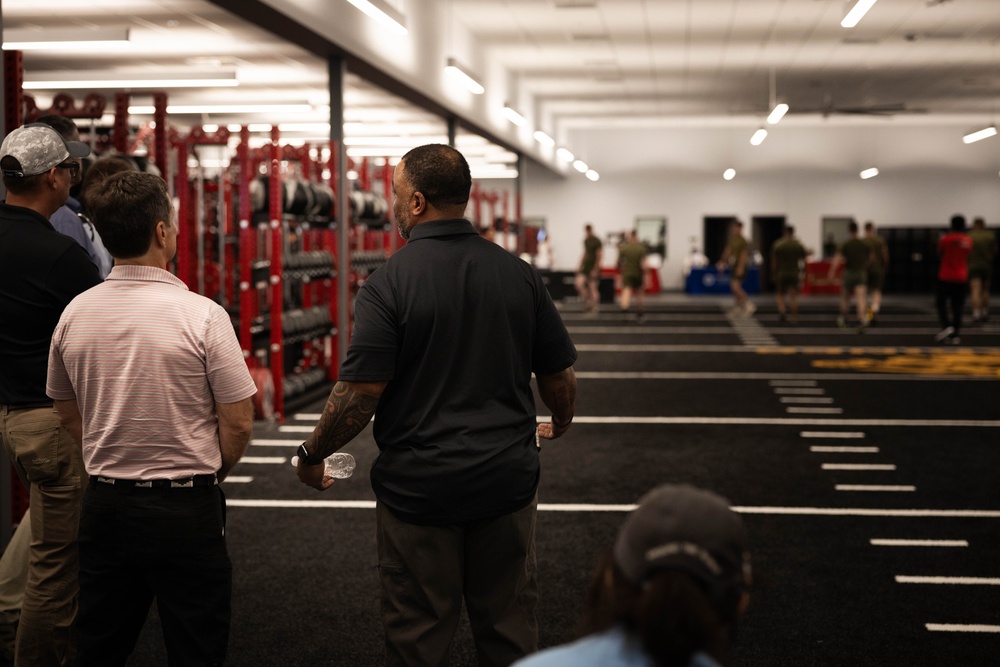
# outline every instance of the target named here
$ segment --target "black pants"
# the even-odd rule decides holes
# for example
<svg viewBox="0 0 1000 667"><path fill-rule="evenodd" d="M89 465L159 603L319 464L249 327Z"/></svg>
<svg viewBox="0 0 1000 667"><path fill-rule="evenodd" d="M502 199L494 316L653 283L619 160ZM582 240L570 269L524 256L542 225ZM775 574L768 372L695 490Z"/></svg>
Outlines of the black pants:
<svg viewBox="0 0 1000 667"><path fill-rule="evenodd" d="M77 625L79 643L77 665L83 667L110 667L124 665L145 623L152 601L156 599L170 666L221 666L226 658L231 612L232 569L224 537L224 498L218 486L157 489L123 488L100 483L92 479L84 497L79 536L80 564L80 606Z"/></svg>
<svg viewBox="0 0 1000 667"><path fill-rule="evenodd" d="M942 329L952 326L957 336L961 328L963 311L966 293L966 283L947 282L939 280L937 285L936 304ZM948 307L950 303L951 316L949 319Z"/></svg>

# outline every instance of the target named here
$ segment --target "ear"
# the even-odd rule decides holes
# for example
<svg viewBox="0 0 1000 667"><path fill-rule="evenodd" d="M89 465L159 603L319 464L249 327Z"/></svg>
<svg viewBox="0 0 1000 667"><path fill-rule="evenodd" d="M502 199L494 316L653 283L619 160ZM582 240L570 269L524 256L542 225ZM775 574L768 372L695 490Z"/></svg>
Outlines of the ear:
<svg viewBox="0 0 1000 667"><path fill-rule="evenodd" d="M427 212L429 205L424 195L420 192L416 190L411 197L410 206L410 213L414 216L419 216Z"/></svg>
<svg viewBox="0 0 1000 667"><path fill-rule="evenodd" d="M155 232L155 237L157 244L161 247L166 247L167 243L168 228L168 224L160 220L157 224Z"/></svg>

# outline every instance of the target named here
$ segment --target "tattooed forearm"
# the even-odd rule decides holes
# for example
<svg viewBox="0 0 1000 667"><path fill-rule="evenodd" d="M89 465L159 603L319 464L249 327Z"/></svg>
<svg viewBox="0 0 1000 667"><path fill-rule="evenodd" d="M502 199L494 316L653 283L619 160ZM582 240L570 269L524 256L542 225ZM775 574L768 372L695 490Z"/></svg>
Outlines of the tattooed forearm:
<svg viewBox="0 0 1000 667"><path fill-rule="evenodd" d="M332 390L311 440L306 446L315 458L327 457L351 440L366 426L373 416L385 384L372 384L357 386L352 383L337 382Z"/></svg>
<svg viewBox="0 0 1000 667"><path fill-rule="evenodd" d="M576 379L574 369L571 367L555 374L538 376L536 377L540 398L551 411L553 416L552 421L554 426L567 428L573 417L576 391Z"/></svg>

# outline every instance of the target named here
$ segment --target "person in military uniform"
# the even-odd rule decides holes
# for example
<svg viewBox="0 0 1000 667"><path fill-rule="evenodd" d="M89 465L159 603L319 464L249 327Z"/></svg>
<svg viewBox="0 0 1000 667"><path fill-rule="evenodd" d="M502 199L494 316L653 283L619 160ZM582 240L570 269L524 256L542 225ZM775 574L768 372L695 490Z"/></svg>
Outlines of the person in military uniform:
<svg viewBox="0 0 1000 667"><path fill-rule="evenodd" d="M869 306L867 312L867 318L870 324L874 324L877 319L880 309L885 278L885 274L889 258L887 245L883 238L876 233L874 223L870 221L865 223L863 240L868 246L871 253L871 263L867 272L867 292L869 299Z"/></svg>
<svg viewBox="0 0 1000 667"><path fill-rule="evenodd" d="M987 322L989 317L989 308L990 286L992 267L997 249L997 240L994 232L985 228L984 218L978 217L973 220L972 230L969 234L972 240L972 251L968 260L970 288L974 322Z"/></svg>
<svg viewBox="0 0 1000 667"><path fill-rule="evenodd" d="M621 267L622 285L620 304L623 311L627 311L630 306L633 293L635 293L637 316L640 321L644 318L644 282L645 260L647 253L647 248L638 238L636 231L632 230L628 233L626 241L619 250L619 259Z"/></svg>
<svg viewBox="0 0 1000 667"><path fill-rule="evenodd" d="M855 300L858 323L858 333L863 333L867 325L867 272L872 262L871 248L858 236L859 228L857 222L852 221L849 226L850 237L839 248L831 264L828 277L832 282L841 263L845 266L841 280L841 294L839 312L837 323L839 327L846 327L846 318L852 296Z"/></svg>
<svg viewBox="0 0 1000 667"><path fill-rule="evenodd" d="M742 236L743 224L740 220L734 218L731 224L729 240L717 265L717 269L721 272L730 265L730 286L735 302L731 313L735 315L751 316L756 310L756 306L749 299L742 285L749 265L750 243Z"/></svg>
<svg viewBox="0 0 1000 667"><path fill-rule="evenodd" d="M794 237L794 226L789 225L785 227L784 236L772 245L771 258L771 270L775 286L775 294L780 322L790 321L796 323L798 316L798 296L800 288L802 265L810 252Z"/></svg>
<svg viewBox="0 0 1000 667"><path fill-rule="evenodd" d="M592 224L587 223L585 228L584 251L579 268L576 281L576 288L584 303L586 311L596 313L599 308L600 298L598 289L600 276L603 243L593 232Z"/></svg>

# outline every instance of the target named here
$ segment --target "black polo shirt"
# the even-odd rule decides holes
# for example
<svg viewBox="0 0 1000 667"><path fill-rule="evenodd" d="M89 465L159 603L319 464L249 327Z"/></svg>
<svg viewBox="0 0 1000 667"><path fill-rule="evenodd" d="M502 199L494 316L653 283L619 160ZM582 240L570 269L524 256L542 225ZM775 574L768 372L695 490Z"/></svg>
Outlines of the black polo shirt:
<svg viewBox="0 0 1000 667"><path fill-rule="evenodd" d="M408 243L366 281L356 297L354 334L339 376L342 381L388 382L375 415L374 435L380 451L370 475L377 498L404 521L427 524L455 523L514 512L526 506L534 498L539 476L539 459L535 444L536 412L530 381L532 374L552 374L571 367L577 352L538 273L529 265L478 234L467 219L429 221L414 226Z"/></svg>
<svg viewBox="0 0 1000 667"><path fill-rule="evenodd" d="M0 203L0 404L15 405L50 402L45 393L48 356L52 333L66 305L78 294L101 282L99 273L86 251L73 239L56 231L45 217L30 209Z"/></svg>

